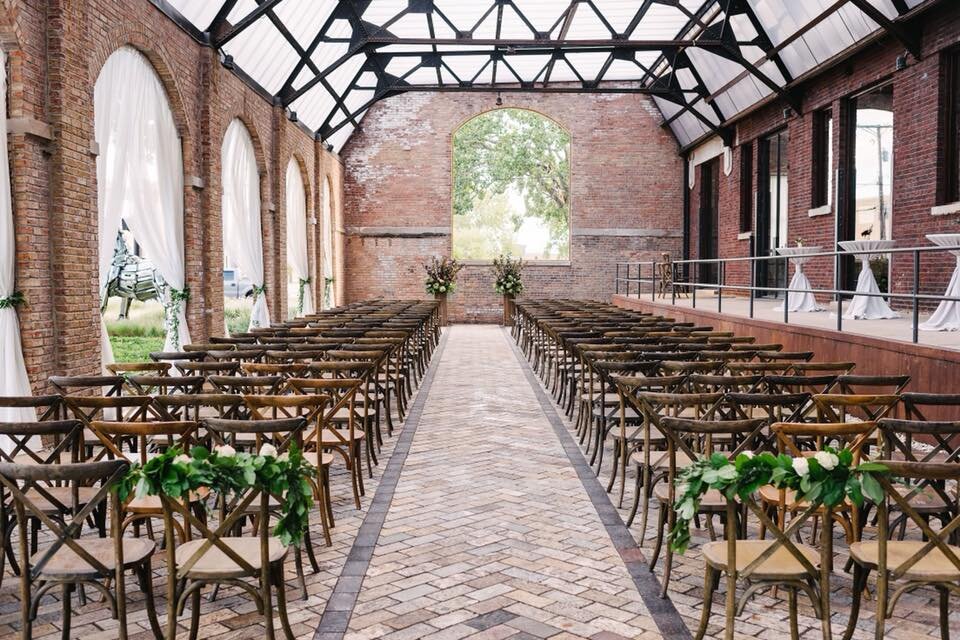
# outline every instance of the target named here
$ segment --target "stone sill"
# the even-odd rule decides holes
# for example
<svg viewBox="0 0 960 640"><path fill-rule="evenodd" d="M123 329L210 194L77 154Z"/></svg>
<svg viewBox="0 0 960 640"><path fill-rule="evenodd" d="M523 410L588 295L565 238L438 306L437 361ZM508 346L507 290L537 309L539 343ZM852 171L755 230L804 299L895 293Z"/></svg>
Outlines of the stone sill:
<svg viewBox="0 0 960 640"><path fill-rule="evenodd" d="M535 267L572 267L572 261L568 260L523 260L524 267L530 266ZM493 260L464 260L460 263L467 267L493 267Z"/></svg>
<svg viewBox="0 0 960 640"><path fill-rule="evenodd" d="M744 240L748 240L753 236L753 232L751 231L748 231L744 232L738 233L737 238L738 241Z"/></svg>
<svg viewBox="0 0 960 640"><path fill-rule="evenodd" d="M931 210L931 215L936 216L952 215L953 214L960 213L960 201L932 207Z"/></svg>
<svg viewBox="0 0 960 640"><path fill-rule="evenodd" d="M832 205L825 205L819 207L808 209L808 217L815 217L829 215L833 214L833 209Z"/></svg>

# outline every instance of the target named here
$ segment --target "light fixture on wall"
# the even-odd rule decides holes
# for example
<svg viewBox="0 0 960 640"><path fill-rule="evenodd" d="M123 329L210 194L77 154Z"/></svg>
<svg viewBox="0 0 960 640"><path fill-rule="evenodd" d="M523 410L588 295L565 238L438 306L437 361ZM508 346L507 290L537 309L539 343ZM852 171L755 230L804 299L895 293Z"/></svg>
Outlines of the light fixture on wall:
<svg viewBox="0 0 960 640"><path fill-rule="evenodd" d="M500 91L499 93L498 91L497 96L497 97L495 102L496 106L503 106L503 102Z"/></svg>

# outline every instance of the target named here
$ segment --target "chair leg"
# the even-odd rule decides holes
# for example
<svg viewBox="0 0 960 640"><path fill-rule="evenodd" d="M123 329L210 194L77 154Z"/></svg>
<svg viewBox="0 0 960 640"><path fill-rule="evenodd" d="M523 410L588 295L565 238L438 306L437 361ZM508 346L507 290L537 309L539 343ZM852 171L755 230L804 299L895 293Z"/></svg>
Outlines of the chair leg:
<svg viewBox="0 0 960 640"><path fill-rule="evenodd" d="M308 597L306 586L302 555L302 548L296 548L294 557L295 563L295 568L300 586L301 590L301 599L305 601Z"/></svg>
<svg viewBox="0 0 960 640"><path fill-rule="evenodd" d="M151 629L157 638L162 638L163 634L157 616L156 607L153 589L151 564L151 560L148 556L140 566L136 569L139 585L145 596L145 604Z"/></svg>
<svg viewBox="0 0 960 640"><path fill-rule="evenodd" d="M648 569L653 572L657 563L662 546L663 540L663 533L666 522L666 509L660 504L658 511L658 515L657 536Z"/></svg>
<svg viewBox="0 0 960 640"><path fill-rule="evenodd" d="M707 629L712 610L713 600L713 596L718 586L720 577L720 572L705 565L704 597L703 598L702 611L700 623L693 640L702 640Z"/></svg>
<svg viewBox="0 0 960 640"><path fill-rule="evenodd" d="M794 588L788 588L788 599L789 619L791 640L799 640L798 618L797 599L797 590Z"/></svg>
<svg viewBox="0 0 960 640"><path fill-rule="evenodd" d="M197 588L191 595L191 615L189 636L190 640L194 640L198 637L200 617L201 599L201 589Z"/></svg>
<svg viewBox="0 0 960 640"><path fill-rule="evenodd" d="M294 640L294 636L289 621L287 612L285 587L283 577L283 571L282 564L279 562L274 570L274 580L277 592L277 607L283 633L287 640Z"/></svg>
<svg viewBox="0 0 960 640"><path fill-rule="evenodd" d="M68 583L64 583L61 588L62 625L62 629L61 636L62 640L70 640L72 604L72 595L73 585Z"/></svg>
<svg viewBox="0 0 960 640"><path fill-rule="evenodd" d="M631 527L635 518L640 500L640 493L642 489L641 482L641 470L639 465L637 465L634 494L630 512L626 524L627 527Z"/></svg>
<svg viewBox="0 0 960 640"><path fill-rule="evenodd" d="M939 588L939 612L940 632L942 640L950 640L949 615L949 591L945 588Z"/></svg>
<svg viewBox="0 0 960 640"><path fill-rule="evenodd" d="M859 618L859 614L863 592L866 584L869 571L864 569L860 564L854 564L853 569L852 598L850 614L847 626L841 640L850 640L855 630L856 624Z"/></svg>

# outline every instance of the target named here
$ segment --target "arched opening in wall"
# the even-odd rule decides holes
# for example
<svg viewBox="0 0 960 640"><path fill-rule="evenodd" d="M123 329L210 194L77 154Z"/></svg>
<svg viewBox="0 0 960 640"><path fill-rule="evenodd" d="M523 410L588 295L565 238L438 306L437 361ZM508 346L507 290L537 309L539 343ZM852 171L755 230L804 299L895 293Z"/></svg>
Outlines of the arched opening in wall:
<svg viewBox="0 0 960 640"><path fill-rule="evenodd" d="M94 91L95 137L98 149L97 164L98 198L99 273L101 295L103 362L147 360L151 351L176 351L190 341L185 312L188 295L185 285L183 210L183 164L181 143L166 91L155 69L144 55L131 46L123 46L108 57L96 81Z"/></svg>
<svg viewBox="0 0 960 640"><path fill-rule="evenodd" d="M266 300L261 219L260 179L253 141L247 127L238 119L234 119L228 126L221 148L222 225L223 233L225 318L228 332L233 334L270 326L270 319Z"/></svg>
<svg viewBox="0 0 960 640"><path fill-rule="evenodd" d="M529 260L568 260L570 252L570 135L562 126L544 115L526 109L504 108L483 113L462 124L453 135L452 233L453 257L462 260L491 260L501 254L510 254Z"/></svg>
<svg viewBox="0 0 960 640"><path fill-rule="evenodd" d="M336 307L334 258L333 221L332 189L330 176L324 176L323 182L321 227L322 241L322 247L321 254L323 267L322 271L323 277L323 309L328 309Z"/></svg>
<svg viewBox="0 0 960 640"><path fill-rule="evenodd" d="M296 158L291 158L286 171L286 192L285 196L286 208L286 222L288 317L293 318L313 314L315 310L311 286L308 246L308 231L306 195L302 174Z"/></svg>

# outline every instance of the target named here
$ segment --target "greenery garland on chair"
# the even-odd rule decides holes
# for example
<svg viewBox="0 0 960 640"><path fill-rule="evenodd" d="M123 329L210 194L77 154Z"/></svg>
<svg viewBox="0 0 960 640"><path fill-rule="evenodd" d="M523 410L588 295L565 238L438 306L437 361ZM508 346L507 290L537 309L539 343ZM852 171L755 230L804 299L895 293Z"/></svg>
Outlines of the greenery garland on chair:
<svg viewBox="0 0 960 640"><path fill-rule="evenodd" d="M493 268L495 279L494 287L497 293L503 295L517 296L521 294L523 290L522 276L523 264L522 259L513 259L510 254L498 256L493 262Z"/></svg>
<svg viewBox="0 0 960 640"><path fill-rule="evenodd" d="M297 446L293 443L288 452L278 455L276 448L265 443L256 454L236 451L228 445L217 446L211 451L201 446L192 447L188 456L180 447L173 447L143 464L134 463L116 487L120 499L124 501L132 494L139 498L163 494L172 499L181 499L203 487L226 498L232 495L240 495L252 489L263 490L279 498L281 512L273 533L286 546L300 544L309 525L309 515L313 502L313 489L310 479L317 472L305 459Z"/></svg>
<svg viewBox="0 0 960 640"><path fill-rule="evenodd" d="M784 454L777 455L767 452L754 455L750 452L741 453L732 461L722 453L714 453L709 457L698 460L678 472L675 483L676 493L673 507L676 514L676 524L670 532L669 545L674 552L684 554L690 542L689 524L697 514L701 498L711 489L716 490L729 499L739 498L745 500L762 486L768 485L796 492L796 500L819 502L829 509L848 499L858 507L862 505L865 497L875 504L883 501L884 491L874 475L887 472L886 466L872 461L853 467L853 453L848 449L839 450L828 447L810 457L793 458Z"/></svg>
<svg viewBox="0 0 960 640"><path fill-rule="evenodd" d="M427 273L427 277L425 281L425 288L427 293L437 295L453 293L455 287L456 279L458 274L462 269L464 265L456 260L445 256L441 260L434 256L424 269Z"/></svg>

